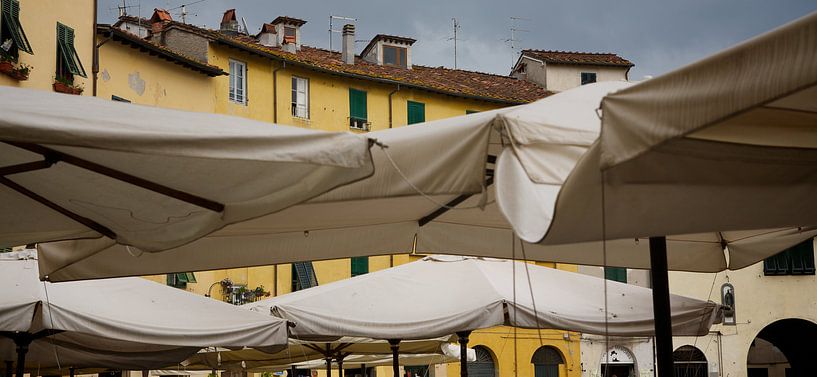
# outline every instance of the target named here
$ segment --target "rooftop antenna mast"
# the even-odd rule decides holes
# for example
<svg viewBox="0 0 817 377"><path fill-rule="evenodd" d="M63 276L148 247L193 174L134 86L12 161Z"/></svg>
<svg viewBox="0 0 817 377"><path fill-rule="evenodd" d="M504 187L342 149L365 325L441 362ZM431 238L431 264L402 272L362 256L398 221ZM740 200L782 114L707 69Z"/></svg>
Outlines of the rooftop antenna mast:
<svg viewBox="0 0 817 377"><path fill-rule="evenodd" d="M179 13L177 13L180 17L181 18L181 22L186 24L187 15L189 14L186 7L192 5L200 3L205 1L207 0L196 0L198 1L194 1L182 4L176 7L167 10L170 11L179 10ZM197 14L193 14L192 16L197 16Z"/></svg>
<svg viewBox="0 0 817 377"><path fill-rule="evenodd" d="M121 17L129 15L127 9L131 8L135 8L138 6L132 5L127 5L127 0L122 0L120 5L117 6L116 9L118 12L118 16ZM113 8L108 8L109 10L113 10Z"/></svg>
<svg viewBox="0 0 817 377"><path fill-rule="evenodd" d="M527 18L511 16L511 25L510 30L511 38L505 41L510 43L512 54L512 67L516 61L516 51L515 53L517 47L516 42L521 42L521 39L516 39L517 33L524 32L529 32L529 30L523 29L518 28L516 24L520 21L531 21Z"/></svg>
<svg viewBox="0 0 817 377"><path fill-rule="evenodd" d="M458 65L457 64L457 46L458 36L457 38L458 31L461 27L456 18L452 18L453 26L453 37L448 40L453 40L454 44L454 69L457 69Z"/></svg>
<svg viewBox="0 0 817 377"><path fill-rule="evenodd" d="M334 29L334 20L340 20L356 22L358 19L349 17L337 15L330 15L329 18L329 51L333 51L333 33L342 33L342 30L338 30Z"/></svg>

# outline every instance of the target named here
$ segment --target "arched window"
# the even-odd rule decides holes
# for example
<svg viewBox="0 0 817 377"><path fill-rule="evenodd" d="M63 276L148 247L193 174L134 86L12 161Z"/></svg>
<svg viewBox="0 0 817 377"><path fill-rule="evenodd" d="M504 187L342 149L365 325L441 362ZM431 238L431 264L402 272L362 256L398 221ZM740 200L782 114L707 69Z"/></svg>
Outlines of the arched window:
<svg viewBox="0 0 817 377"><path fill-rule="evenodd" d="M481 346L475 346L474 348L476 355L476 361L467 363L467 368L469 377L497 377L494 357L491 352L487 347Z"/></svg>
<svg viewBox="0 0 817 377"><path fill-rule="evenodd" d="M705 356L702 351L695 347L686 345L679 348L673 352L673 356L675 375L677 376L700 377L707 377L707 361Z"/></svg>
<svg viewBox="0 0 817 377"><path fill-rule="evenodd" d="M538 349L532 356L531 362L534 366L534 377L559 377L559 365L565 363L565 362L560 352L554 348L549 346L545 346Z"/></svg>

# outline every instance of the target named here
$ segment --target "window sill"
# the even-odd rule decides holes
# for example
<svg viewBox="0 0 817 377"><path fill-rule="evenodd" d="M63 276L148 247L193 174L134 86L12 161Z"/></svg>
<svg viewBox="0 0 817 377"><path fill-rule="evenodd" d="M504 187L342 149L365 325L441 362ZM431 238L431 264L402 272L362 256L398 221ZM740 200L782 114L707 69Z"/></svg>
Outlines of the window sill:
<svg viewBox="0 0 817 377"><path fill-rule="evenodd" d="M29 77L29 72L23 72L14 66L14 62L10 61L0 61L0 72L18 81L26 81Z"/></svg>
<svg viewBox="0 0 817 377"><path fill-rule="evenodd" d="M56 92L74 95L81 95L84 90L83 88L69 85L59 82L53 82L53 90Z"/></svg>

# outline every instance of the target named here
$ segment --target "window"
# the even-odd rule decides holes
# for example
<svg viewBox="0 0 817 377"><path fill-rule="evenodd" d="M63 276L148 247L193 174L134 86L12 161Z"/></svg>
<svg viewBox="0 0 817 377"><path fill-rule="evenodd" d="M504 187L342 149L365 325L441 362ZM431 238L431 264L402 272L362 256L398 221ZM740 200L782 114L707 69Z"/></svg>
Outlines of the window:
<svg viewBox="0 0 817 377"><path fill-rule="evenodd" d="M296 28L294 27L288 26L284 26L284 42L287 43L296 43Z"/></svg>
<svg viewBox="0 0 817 377"><path fill-rule="evenodd" d="M467 372L470 377L496 377L496 371L495 362L490 350L482 345L473 347L476 354L476 361L467 363Z"/></svg>
<svg viewBox="0 0 817 377"><path fill-rule="evenodd" d="M367 92L350 88L349 92L350 112L350 129L368 130L367 113Z"/></svg>
<svg viewBox="0 0 817 377"><path fill-rule="evenodd" d="M534 366L534 377L559 377L559 365L564 364L564 360L559 351L552 347L548 346L545 346L538 349L532 356L531 362Z"/></svg>
<svg viewBox="0 0 817 377"><path fill-rule="evenodd" d="M590 83L594 83L597 81L596 74L596 73L585 72L581 72L581 85L590 84Z"/></svg>
<svg viewBox="0 0 817 377"><path fill-rule="evenodd" d="M246 64L235 60L231 59L229 65L229 100L237 103L246 105L247 101L247 92L246 94L247 85L246 81L247 71Z"/></svg>
<svg viewBox="0 0 817 377"><path fill-rule="evenodd" d="M777 255L767 258L764 262L764 275L768 276L779 275L815 275L814 250L813 240L810 239L783 251Z"/></svg>
<svg viewBox="0 0 817 377"><path fill-rule="evenodd" d="M627 283L627 269L618 267L604 267L605 278L609 280L625 283Z"/></svg>
<svg viewBox="0 0 817 377"><path fill-rule="evenodd" d="M736 325L736 319L734 287L728 283L722 284L721 291L722 304L725 308L724 313L723 325Z"/></svg>
<svg viewBox="0 0 817 377"><path fill-rule="evenodd" d="M369 272L368 257L351 257L351 276L357 276L365 274Z"/></svg>
<svg viewBox="0 0 817 377"><path fill-rule="evenodd" d="M407 124L413 124L425 122L425 112L424 103L417 102L411 101L407 101Z"/></svg>
<svg viewBox="0 0 817 377"><path fill-rule="evenodd" d="M185 273L172 273L166 275L167 285L173 287L182 289L186 289L188 283L197 283L194 273L190 272Z"/></svg>
<svg viewBox="0 0 817 377"><path fill-rule="evenodd" d="M402 47L390 46L383 45L383 64L388 65L403 67L407 67L407 49Z"/></svg>
<svg viewBox="0 0 817 377"><path fill-rule="evenodd" d="M57 48L58 52L57 56L56 73L57 79L73 85L74 76L88 77L80 60L77 52L74 46L74 30L67 26L57 22Z"/></svg>
<svg viewBox="0 0 817 377"><path fill-rule="evenodd" d="M111 98L112 101L122 102L131 103L131 101L122 97L116 96L117 95L112 95Z"/></svg>
<svg viewBox="0 0 817 377"><path fill-rule="evenodd" d="M698 348L686 345L688 346L683 346L673 352L674 375L677 376L702 377L707 377L708 370L706 357Z"/></svg>
<svg viewBox="0 0 817 377"><path fill-rule="evenodd" d="M293 292L311 287L318 286L318 282L316 276L312 262L296 262L292 264L292 290Z"/></svg>
<svg viewBox="0 0 817 377"><path fill-rule="evenodd" d="M299 118L309 119L309 79L292 76L292 115Z"/></svg>
<svg viewBox="0 0 817 377"><path fill-rule="evenodd" d="M18 0L2 0L2 14L0 22L0 46L2 46L3 53L14 58L18 57L18 51L23 51L33 55L33 52L26 35L19 20L20 5Z"/></svg>

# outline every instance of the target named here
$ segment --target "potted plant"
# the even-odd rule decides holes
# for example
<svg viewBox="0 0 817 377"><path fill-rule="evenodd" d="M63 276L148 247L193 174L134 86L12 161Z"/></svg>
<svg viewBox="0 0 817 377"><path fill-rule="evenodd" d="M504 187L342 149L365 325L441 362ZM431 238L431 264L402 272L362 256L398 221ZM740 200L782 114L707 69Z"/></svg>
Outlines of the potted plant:
<svg viewBox="0 0 817 377"><path fill-rule="evenodd" d="M12 57L4 53L0 53L0 72L5 73L3 74L8 74L14 70L14 61Z"/></svg>
<svg viewBox="0 0 817 377"><path fill-rule="evenodd" d="M67 79L63 77L55 77L55 80L53 84L53 89L57 92L76 95L80 95L84 91L84 87L80 84L79 85L75 85Z"/></svg>
<svg viewBox="0 0 817 377"><path fill-rule="evenodd" d="M19 81L23 81L28 79L30 72L33 68L33 67L25 63L21 63L11 71L8 75L13 78Z"/></svg>

